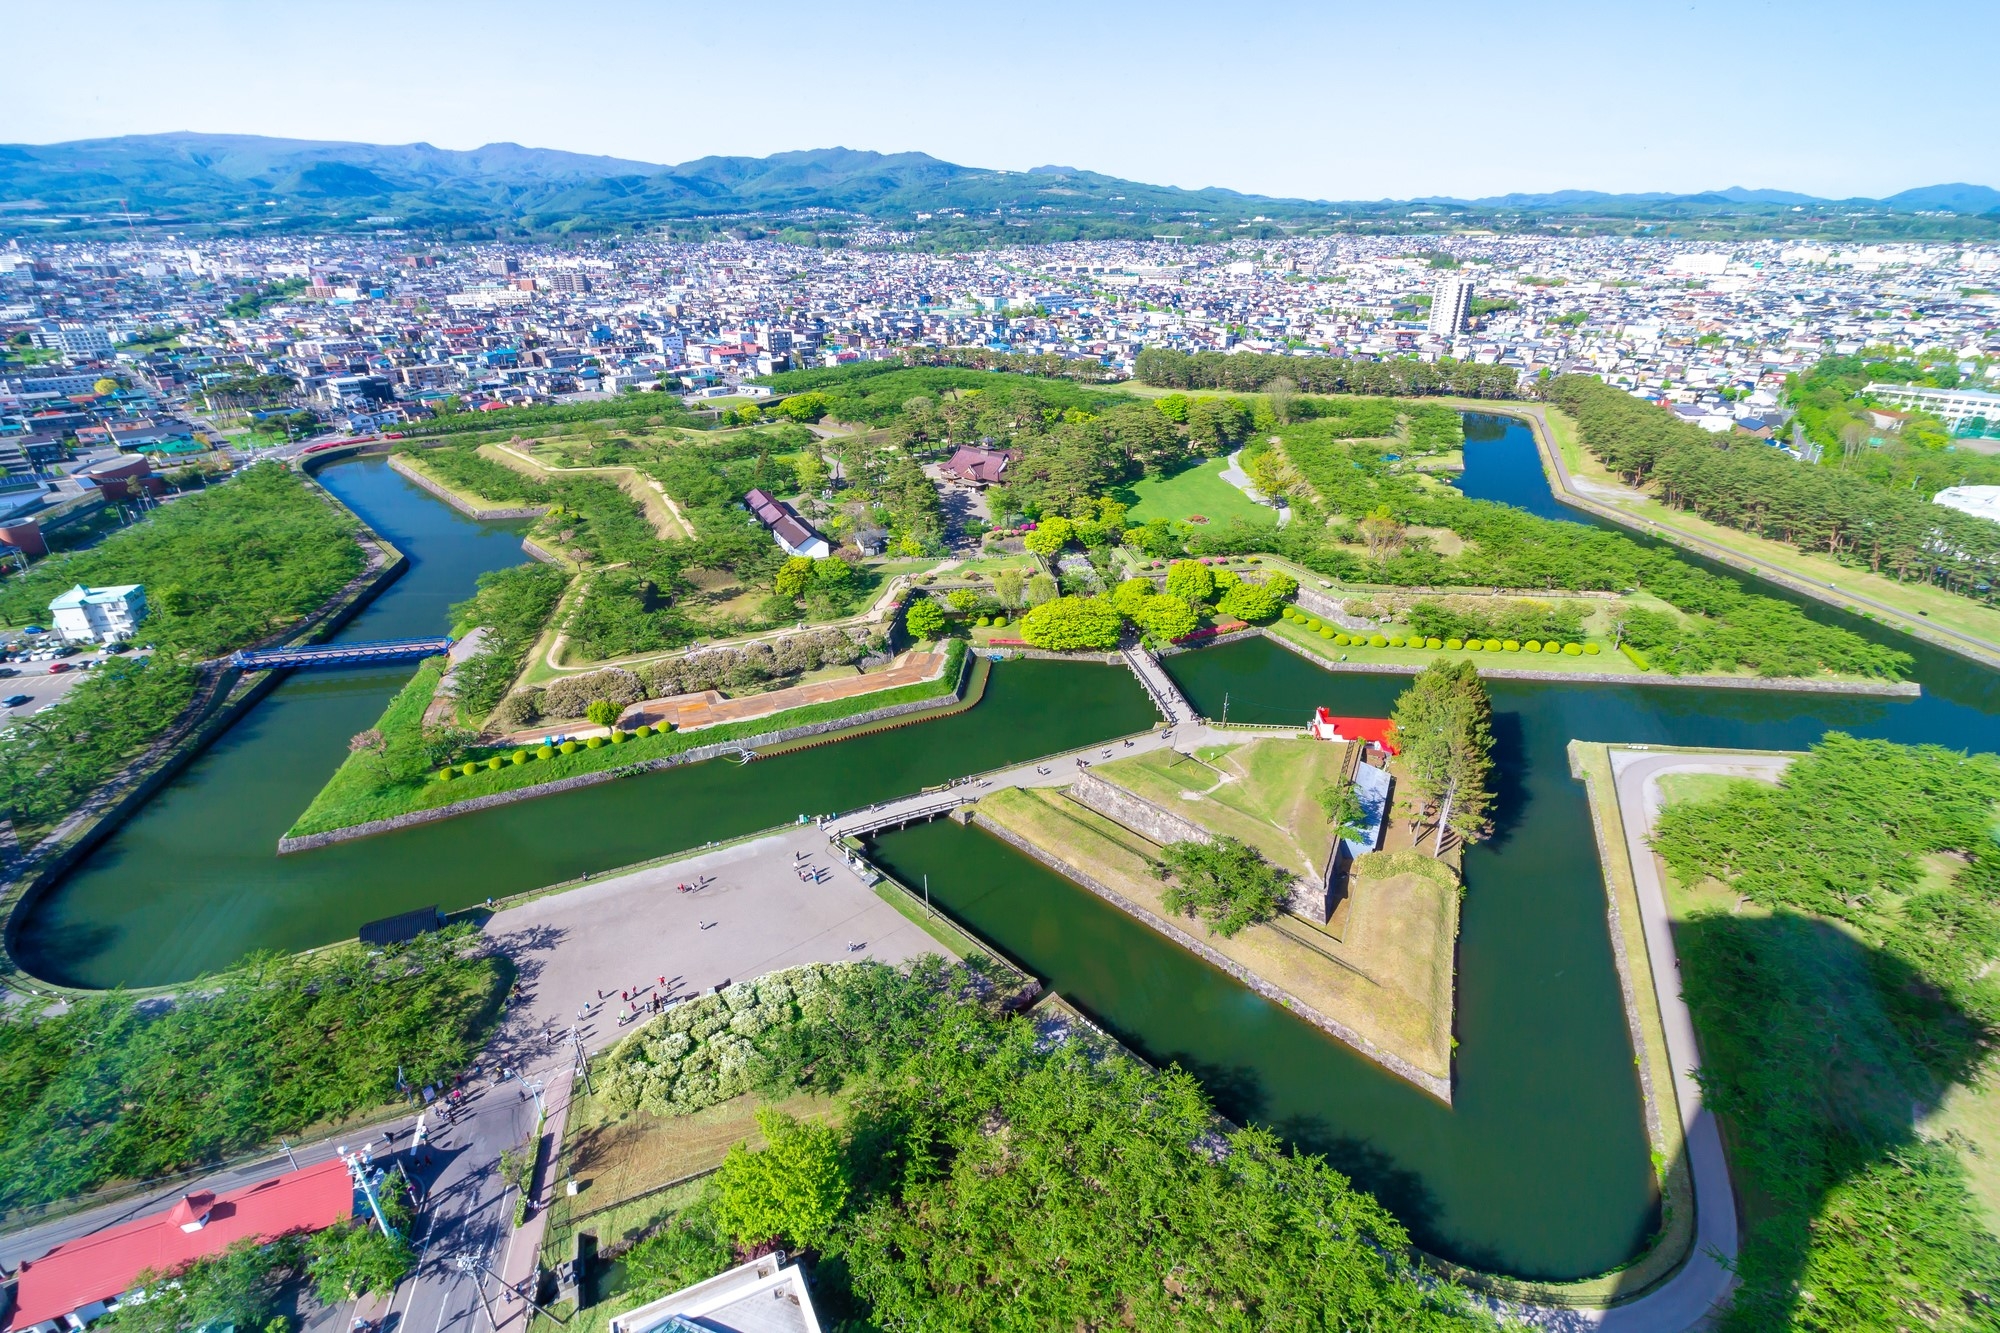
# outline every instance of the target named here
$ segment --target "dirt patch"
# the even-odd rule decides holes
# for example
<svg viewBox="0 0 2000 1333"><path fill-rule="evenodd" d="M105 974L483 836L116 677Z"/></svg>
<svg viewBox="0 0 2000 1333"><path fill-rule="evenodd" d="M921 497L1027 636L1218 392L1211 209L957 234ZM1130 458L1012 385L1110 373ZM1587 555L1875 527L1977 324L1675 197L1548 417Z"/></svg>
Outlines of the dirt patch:
<svg viewBox="0 0 2000 1333"><path fill-rule="evenodd" d="M832 679L825 679L741 698L726 698L714 690L641 702L629 707L619 720L619 726L629 729L645 724L672 723L677 729L686 730L757 718L806 705L841 700L934 679L945 664L944 654L911 652L883 671Z"/></svg>
<svg viewBox="0 0 2000 1333"><path fill-rule="evenodd" d="M690 566L683 571L683 578L706 593L734 592L742 587L734 575L726 571Z"/></svg>

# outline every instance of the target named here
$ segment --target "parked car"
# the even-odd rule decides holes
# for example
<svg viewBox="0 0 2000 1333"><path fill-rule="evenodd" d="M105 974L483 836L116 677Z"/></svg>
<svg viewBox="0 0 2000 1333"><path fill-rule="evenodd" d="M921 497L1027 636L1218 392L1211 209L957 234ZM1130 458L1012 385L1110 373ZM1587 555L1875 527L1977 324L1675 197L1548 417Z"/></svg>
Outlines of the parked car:
<svg viewBox="0 0 2000 1333"><path fill-rule="evenodd" d="M4 700L0 700L0 707L11 709L32 701L32 696L25 694L15 694L6 697Z"/></svg>
<svg viewBox="0 0 2000 1333"><path fill-rule="evenodd" d="M122 641L114 641L105 645L104 650L107 654L120 654L130 651L132 644Z"/></svg>
<svg viewBox="0 0 2000 1333"><path fill-rule="evenodd" d="M59 674L71 671L75 669L74 665L65 661L59 661L51 664L48 670L48 674Z"/></svg>
<svg viewBox="0 0 2000 1333"><path fill-rule="evenodd" d="M60 658L64 658L72 656L83 650L73 644L64 644L53 650L53 656Z"/></svg>
<svg viewBox="0 0 2000 1333"><path fill-rule="evenodd" d="M8 678L20 675L18 668L8 667L0 667L0 678Z"/></svg>

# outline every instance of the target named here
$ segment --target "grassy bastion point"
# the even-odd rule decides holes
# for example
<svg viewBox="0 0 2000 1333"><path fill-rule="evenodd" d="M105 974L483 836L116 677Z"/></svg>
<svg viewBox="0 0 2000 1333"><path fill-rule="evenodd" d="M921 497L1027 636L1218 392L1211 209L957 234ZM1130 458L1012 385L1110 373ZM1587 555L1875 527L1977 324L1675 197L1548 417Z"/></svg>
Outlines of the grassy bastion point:
<svg viewBox="0 0 2000 1333"><path fill-rule="evenodd" d="M1165 922L1278 993L1279 1002L1406 1078L1402 1064L1423 1077L1412 1080L1447 1098L1451 1075L1454 975L1460 892L1454 871L1420 852L1375 853L1358 860L1349 879L1348 896L1329 927L1286 914L1224 938L1165 910L1163 883L1152 870L1161 845L1071 798L1067 788L996 791L973 806L974 821L1078 881L1110 890L1115 904L1157 930ZM1319 741L1262 738L1239 746L1216 746L1192 758L1164 752L1093 766L1091 773L1218 835L1241 839L1278 865L1304 872L1322 865L1334 834L1312 796L1328 763L1338 772L1346 746Z"/></svg>

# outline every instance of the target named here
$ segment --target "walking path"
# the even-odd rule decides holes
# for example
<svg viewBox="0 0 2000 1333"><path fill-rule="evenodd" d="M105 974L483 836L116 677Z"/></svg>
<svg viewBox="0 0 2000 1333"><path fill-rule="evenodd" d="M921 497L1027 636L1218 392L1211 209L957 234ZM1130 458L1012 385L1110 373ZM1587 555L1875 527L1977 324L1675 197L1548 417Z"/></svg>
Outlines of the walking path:
<svg viewBox="0 0 2000 1333"><path fill-rule="evenodd" d="M1152 653L1142 646L1130 645L1121 649L1121 656L1138 679L1170 727L1198 719L1197 711L1181 692L1177 684Z"/></svg>
<svg viewBox="0 0 2000 1333"><path fill-rule="evenodd" d="M1242 469L1240 463L1241 449L1228 455L1226 468L1220 474L1222 480L1240 490L1253 502L1272 505L1277 511L1276 527L1282 528L1288 524L1292 512L1283 499L1273 499L1262 494L1255 486L1253 481Z"/></svg>

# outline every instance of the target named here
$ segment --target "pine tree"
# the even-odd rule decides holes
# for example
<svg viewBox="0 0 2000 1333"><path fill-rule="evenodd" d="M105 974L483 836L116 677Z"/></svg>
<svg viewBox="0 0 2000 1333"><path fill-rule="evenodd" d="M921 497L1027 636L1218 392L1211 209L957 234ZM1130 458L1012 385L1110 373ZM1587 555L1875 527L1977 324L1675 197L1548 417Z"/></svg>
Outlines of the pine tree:
<svg viewBox="0 0 2000 1333"><path fill-rule="evenodd" d="M1419 674L1397 702L1393 716L1405 778L1421 811L1437 810L1437 856L1442 854L1445 829L1454 830L1464 842L1476 841L1490 830L1491 700L1482 680L1469 660L1435 662Z"/></svg>

